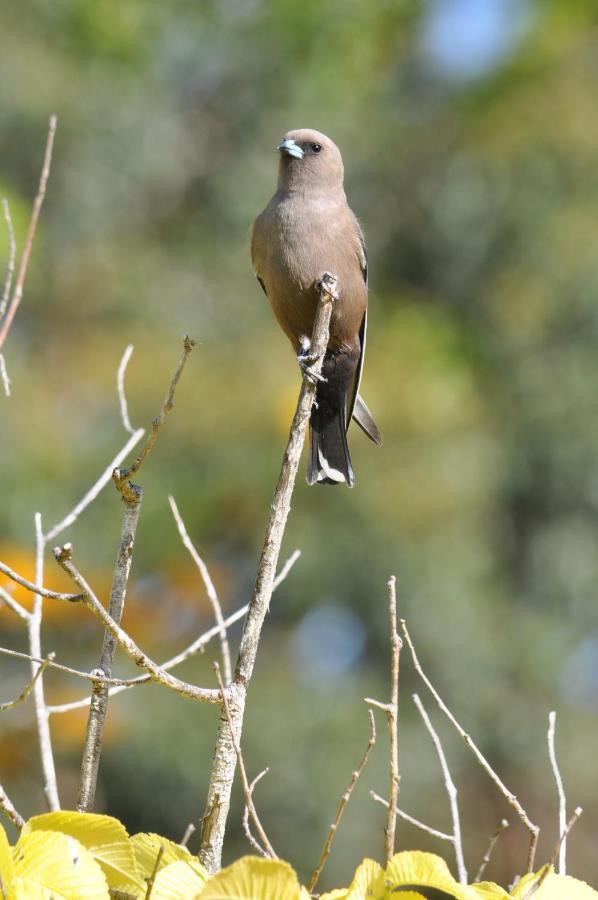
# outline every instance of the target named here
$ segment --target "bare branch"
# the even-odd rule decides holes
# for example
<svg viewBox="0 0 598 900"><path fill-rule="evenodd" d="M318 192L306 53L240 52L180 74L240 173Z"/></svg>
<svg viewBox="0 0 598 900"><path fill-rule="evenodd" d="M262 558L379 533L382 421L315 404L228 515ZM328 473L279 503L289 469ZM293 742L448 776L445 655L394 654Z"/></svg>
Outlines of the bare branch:
<svg viewBox="0 0 598 900"><path fill-rule="evenodd" d="M397 807L396 815L419 829L435 837L454 844L454 835L445 833L431 827L406 813ZM371 798L382 805L387 809L389 808L389 802L371 789L369 793Z"/></svg>
<svg viewBox="0 0 598 900"><path fill-rule="evenodd" d="M229 684L232 679L232 671L229 645L221 606L207 567L197 551L190 538L173 496L169 494L168 501L183 544L188 551L198 569L206 590L208 598L213 610L215 619L218 624L225 684Z"/></svg>
<svg viewBox="0 0 598 900"><path fill-rule="evenodd" d="M441 710L461 736L480 764L509 804L515 809L519 818L530 834L530 843L527 862L527 871L532 872L539 831L539 827L532 823L517 797L506 787L497 774L492 768L471 737L462 727L448 708L422 669L404 619L400 619L400 624L411 653L415 669L429 690Z"/></svg>
<svg viewBox="0 0 598 900"><path fill-rule="evenodd" d="M77 807L78 812L90 812L93 808L102 746L103 732L108 706L109 694L107 684L94 680L93 684L84 751L82 761ZM140 512L143 493L138 486L130 485L129 497L132 493L133 500L123 498L125 507L109 602L109 615L119 627L123 613L136 533ZM99 675L110 677L116 645L116 639L110 631L105 630L102 651L98 672Z"/></svg>
<svg viewBox="0 0 598 900"><path fill-rule="evenodd" d="M440 739L418 695L413 693L413 699L435 746L443 774L450 805L453 828L453 841L455 852L458 875L461 884L467 884L467 873L464 862L460 821L457 799L457 790L451 776Z"/></svg>
<svg viewBox="0 0 598 900"><path fill-rule="evenodd" d="M268 838L259 818L253 801L251 788L247 776L238 737L235 730L229 707L226 688L223 682L218 663L214 662L213 666L218 680L223 710L229 726L235 753L237 758L242 784L245 802L260 839L269 857L274 859L278 858Z"/></svg>
<svg viewBox="0 0 598 900"><path fill-rule="evenodd" d="M540 870L538 879L533 882L522 898L522 900L529 900L540 888L547 877L553 869L557 857L560 851L562 844L583 812L582 808L577 806L560 836L550 859Z"/></svg>
<svg viewBox="0 0 598 900"><path fill-rule="evenodd" d="M11 396L11 382L8 373L5 360L3 355L4 354L0 353L0 379L1 379L5 395L7 398Z"/></svg>
<svg viewBox="0 0 598 900"><path fill-rule="evenodd" d="M370 735L365 752L356 770L353 771L350 781L340 800L335 819L331 825L318 863L311 876L308 886L308 892L312 894L330 854L332 843L345 810L355 786L367 763L371 751L376 741L376 732L374 716L371 710L368 710L370 721Z"/></svg>
<svg viewBox="0 0 598 900"><path fill-rule="evenodd" d="M196 829L196 827L193 823L189 823L182 838L180 842L180 846L186 847L190 839L194 833Z"/></svg>
<svg viewBox="0 0 598 900"><path fill-rule="evenodd" d="M149 900L152 892L155 881L165 849L164 845L160 844L153 869L148 881L145 896L145 900Z"/></svg>
<svg viewBox="0 0 598 900"><path fill-rule="evenodd" d="M555 743L556 711L549 712L549 725L547 737L549 758L557 788L559 804L559 834L564 834L567 823L566 808L566 798L563 783L556 756ZM560 847L558 872L563 875L566 875L566 838L563 838Z"/></svg>
<svg viewBox="0 0 598 900"><path fill-rule="evenodd" d="M102 605L88 584L75 567L71 560L72 546L68 544L54 550L54 555L57 562L81 589L84 595L84 602L114 637L118 644L137 665L149 672L153 680L190 699L217 704L220 704L220 691L198 687L171 676L141 650L130 637L112 618Z"/></svg>
<svg viewBox="0 0 598 900"><path fill-rule="evenodd" d="M131 424L128 413L128 407L124 385L124 380L126 369L134 349L133 345L129 343L125 350L117 371L117 392L118 396L122 422L124 428L129 434L134 435L135 431Z"/></svg>
<svg viewBox="0 0 598 900"><path fill-rule="evenodd" d="M483 874L491 858L495 846L500 836L505 829L509 827L509 823L506 819L502 819L498 827L491 837L488 847L474 879L474 883L480 882Z"/></svg>
<svg viewBox="0 0 598 900"><path fill-rule="evenodd" d="M44 536L45 544L53 541L59 534L76 521L81 514L96 498L104 487L111 481L113 472L139 442L146 432L141 427L133 434L106 468L95 483L71 511L59 522L50 529Z"/></svg>
<svg viewBox="0 0 598 900"><path fill-rule="evenodd" d="M0 600L14 612L18 616L25 621L29 620L30 615L28 611L17 601L12 596L5 588L0 587Z"/></svg>
<svg viewBox="0 0 598 900"><path fill-rule="evenodd" d="M1 785L0 786L0 809L4 812L7 817L19 830L22 829L25 824L25 820L16 809Z"/></svg>
<svg viewBox="0 0 598 900"><path fill-rule="evenodd" d="M254 837L250 830L249 819L249 808L246 803L245 805L242 819L243 829L249 843L265 858L270 858L268 853ZM249 786L249 793L253 800L253 792L258 782L269 772L269 768L264 768L253 780Z"/></svg>
<svg viewBox="0 0 598 900"><path fill-rule="evenodd" d="M7 198L2 199L3 212L7 230L9 246L9 254L6 273L2 295L0 302L0 321L5 314L8 305L14 272L16 256L16 243L14 229L9 204Z"/></svg>
<svg viewBox="0 0 598 900"><path fill-rule="evenodd" d="M0 655L26 660L40 665L47 661L47 667L84 680L101 683L111 686L125 686L130 687L141 682L131 679L108 678L100 676L97 672L85 672L53 661L47 657L45 659L22 652L6 648L0 647ZM48 711L50 714L58 710L55 707L48 706ZM144 682L151 680L149 676L145 676ZM89 705L90 698L88 697L84 705ZM75 709L80 707L77 705L73 705ZM53 657L53 653L48 656ZM58 711L62 711L59 707Z"/></svg>
<svg viewBox="0 0 598 900"><path fill-rule="evenodd" d="M43 674L49 663L53 660L55 655L51 652L48 656L37 669L32 677L26 686L16 699L4 703L0 703L0 713L16 706L28 698L32 691L37 681Z"/></svg>
<svg viewBox="0 0 598 900"><path fill-rule="evenodd" d="M68 601L73 602L83 600L82 594L69 594L57 592L46 589L31 582L21 576L4 563L0 562L0 571L13 581L35 594L40 596L63 601Z"/></svg>
<svg viewBox="0 0 598 900"><path fill-rule="evenodd" d="M43 676L35 681L33 692L38 739L43 777L43 788L46 802L50 811L60 810L60 803L49 721L49 714L45 698ZM34 517L35 527L35 585L38 589L35 596L32 611L27 622L27 627L30 656L38 659L42 656L41 643L41 631L43 600L39 592L44 581L44 560L45 542L43 533L41 513L37 512ZM40 663L32 662L31 667L32 676L35 676Z"/></svg>
<svg viewBox="0 0 598 900"><path fill-rule="evenodd" d="M257 654L261 631L271 600L275 572L305 437L306 428L315 396L317 380L321 373L322 363L328 342L332 305L336 297L336 278L326 272L319 284L320 299L316 311L310 351L315 361L309 372L304 374L297 404L271 508L253 593L244 627L233 681L231 686L233 730L221 716L218 730L202 828L200 860L211 874L220 868L222 847L236 763L236 755L231 744L231 733L241 733L248 684L251 678Z"/></svg>
<svg viewBox="0 0 598 900"><path fill-rule="evenodd" d="M177 666L199 652L203 652L206 645L221 632L219 626L214 626L200 636L183 651L159 665L161 669L167 671ZM148 674L129 679L104 679L104 683L116 685L109 690L110 696L148 682L152 680L152 676ZM89 696L76 701L48 707L50 713L64 713L88 706L91 700ZM293 565L300 555L300 551L296 550L286 562L273 584L273 590L280 585L287 576ZM242 618L247 612L250 605L246 604L224 620L224 626L228 628ZM61 669L66 672L92 681L94 676L62 666ZM6 652L0 648L0 653Z"/></svg>
<svg viewBox="0 0 598 900"><path fill-rule="evenodd" d="M37 195L34 202L30 223L20 262L14 290L3 321L0 327L0 348L3 346L22 298L25 280L38 221L45 196L48 177L49 177L53 146L57 123L57 117L53 115L50 119L43 165Z"/></svg>
<svg viewBox="0 0 598 900"><path fill-rule="evenodd" d="M385 856L387 866L394 854L395 846L396 813L398 802L399 785L398 756L398 697L399 663L402 642L398 635L397 628L396 577L392 575L388 582L388 590L391 638L391 695L387 718L389 738L390 786L388 817L385 838Z"/></svg>
<svg viewBox="0 0 598 900"><path fill-rule="evenodd" d="M127 498L128 484L131 477L138 472L144 461L151 451L164 420L174 406L174 393L188 357L195 345L195 341L186 335L183 341L183 351L164 400L159 414L152 422L152 428L139 454L131 466L123 470L115 469L113 473L113 479L118 489L126 500Z"/></svg>

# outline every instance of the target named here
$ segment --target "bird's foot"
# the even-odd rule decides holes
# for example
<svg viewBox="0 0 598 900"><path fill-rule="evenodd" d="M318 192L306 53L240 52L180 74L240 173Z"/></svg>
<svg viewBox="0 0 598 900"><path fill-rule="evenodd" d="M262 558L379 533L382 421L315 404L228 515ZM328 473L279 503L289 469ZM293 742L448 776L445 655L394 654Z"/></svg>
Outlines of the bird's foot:
<svg viewBox="0 0 598 900"><path fill-rule="evenodd" d="M331 300L338 300L339 298L337 288L338 280L336 276L331 273L326 271L317 282L317 287L320 292L325 292Z"/></svg>
<svg viewBox="0 0 598 900"><path fill-rule="evenodd" d="M300 349L297 355L297 360L302 373L305 376L314 384L328 381L325 377L313 371L313 367L317 361L317 358L310 354L310 339L303 335L300 342Z"/></svg>

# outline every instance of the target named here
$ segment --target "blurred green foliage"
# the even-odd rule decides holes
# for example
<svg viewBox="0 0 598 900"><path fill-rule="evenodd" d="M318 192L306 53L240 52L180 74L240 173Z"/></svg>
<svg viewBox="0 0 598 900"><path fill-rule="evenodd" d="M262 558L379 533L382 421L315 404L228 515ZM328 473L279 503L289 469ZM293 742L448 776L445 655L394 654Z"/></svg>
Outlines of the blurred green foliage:
<svg viewBox="0 0 598 900"><path fill-rule="evenodd" d="M163 657L210 621L209 607L170 517L165 495L172 493L213 575L227 612L247 601L298 383L297 367L252 276L248 255L249 225L274 190L277 142L287 129L307 125L329 132L344 152L348 196L368 236L371 275L370 332L363 390L386 439L379 450L351 430L357 485L354 491L297 487L284 548L302 548L302 558L274 601L250 695L244 743L250 771L272 767L258 791L260 812L278 852L306 874L316 859L339 796L368 736L363 695L385 696L388 664L386 578L398 574L400 603L425 666L447 701L543 828L540 854L548 857L556 839L556 800L545 745L548 709L558 709L558 749L571 803L587 807L568 850L571 872L590 881L598 876L592 838L598 815L592 804L598 724L598 528L598 259L593 242L598 210L598 122L596 118L598 15L590 2L489 0L468 6L481 21L491 6L510 37L500 54L474 72L451 68L429 37L435 16L457 17L464 0L422 6L398 0L228 0L161 4L139 0L28 0L1 5L0 192L9 198L21 246L51 111L60 117L53 169L24 299L5 350L14 396L2 402L0 555L31 554L34 511L41 510L47 525L63 517L124 442L115 393L115 371L126 344L135 343L126 386L134 425L146 424L157 411L186 331L199 340L170 417L141 479L145 492L127 624L153 655ZM177 838L201 814L216 717L150 689L115 700L102 772L102 806L135 830L155 830ZM409 703L414 682L405 654L402 665L401 802L406 810L440 828L448 827L448 808L433 750ZM382 722L378 747L347 814L322 885L347 882L358 859L381 851L383 814L367 797L366 786L382 791L387 779ZM505 808L456 738L439 723L461 792L467 860L474 871ZM120 504L108 490L70 532L81 567L106 592L119 531ZM365 651L333 673L298 651L297 626L319 606L354 613L345 641L365 640ZM2 720L1 776L27 815L42 809L28 708ZM48 622L44 646L79 665L92 666L100 638L94 625L64 616ZM73 716L54 720L64 800L73 803L82 722ZM525 832L514 822L487 875L504 882L523 867ZM432 840L400 824L399 846L439 849ZM231 818L228 859L243 850L238 809ZM23 668L3 663L7 697L23 682ZM208 660L188 664L187 676L211 681ZM24 644L3 611L3 643ZM76 696L76 686L49 678L57 697ZM465 34L449 30L445 40L470 53Z"/></svg>

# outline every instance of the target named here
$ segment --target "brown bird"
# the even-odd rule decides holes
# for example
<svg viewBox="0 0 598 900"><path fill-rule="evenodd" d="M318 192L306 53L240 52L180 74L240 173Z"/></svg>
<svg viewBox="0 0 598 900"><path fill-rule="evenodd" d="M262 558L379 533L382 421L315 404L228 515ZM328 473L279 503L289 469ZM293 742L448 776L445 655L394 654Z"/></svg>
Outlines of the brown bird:
<svg viewBox="0 0 598 900"><path fill-rule="evenodd" d="M315 130L299 129L287 133L278 147L280 158L277 191L253 225L251 252L255 272L281 327L293 346L303 369L309 361L309 347L319 295L318 283L325 271L337 275L339 298L333 303L329 342L322 369L323 381L318 382L315 402L310 419L310 447L307 478L308 483L338 484L344 482L353 487L355 480L348 447L346 433L352 417L375 444L381 444L381 436L370 412L358 392L365 351L367 314L367 258L364 238L359 224L347 201L343 186L343 163L339 149L327 136Z"/></svg>

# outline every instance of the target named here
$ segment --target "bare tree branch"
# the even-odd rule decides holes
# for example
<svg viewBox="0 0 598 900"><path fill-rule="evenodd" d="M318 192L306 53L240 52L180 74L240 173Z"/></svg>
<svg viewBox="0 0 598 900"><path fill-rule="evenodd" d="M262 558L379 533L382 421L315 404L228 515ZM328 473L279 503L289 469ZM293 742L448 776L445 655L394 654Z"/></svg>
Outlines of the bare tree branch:
<svg viewBox="0 0 598 900"><path fill-rule="evenodd" d="M480 882L483 874L491 858L495 846L500 836L505 829L509 827L509 823L506 819L502 819L498 827L491 837L489 843L488 847L474 879L474 883Z"/></svg>
<svg viewBox="0 0 598 900"><path fill-rule="evenodd" d="M47 668L53 669L78 678L93 682L98 681L110 686L123 686L131 687L140 682L130 679L107 678L99 675L96 671L90 672L86 672L72 668L54 661L48 657L44 658L34 657L26 653L6 648L0 647L0 655L26 660L40 665L47 661ZM49 714L57 710L52 706L48 706ZM148 676L144 678L144 683L152 679ZM90 698L88 697L85 705L89 705ZM53 657L54 653L48 656ZM79 708L78 705L73 708Z"/></svg>
<svg viewBox="0 0 598 900"><path fill-rule="evenodd" d="M249 819L249 807L245 802L242 820L244 832L249 843L265 858L270 858L269 854L254 837L250 830ZM269 768L264 768L253 780L249 786L249 794L253 800L253 792L258 782L269 772Z"/></svg>
<svg viewBox="0 0 598 900"><path fill-rule="evenodd" d="M198 569L206 590L208 598L213 610L215 619L218 626L225 684L229 684L232 679L232 671L229 645L221 606L207 567L197 551L190 538L173 496L169 494L168 501L183 544L188 551Z"/></svg>
<svg viewBox="0 0 598 900"><path fill-rule="evenodd" d="M11 396L11 381L7 370L6 363L4 357L2 353L0 353L0 379L1 379L5 395L7 398Z"/></svg>
<svg viewBox="0 0 598 900"><path fill-rule="evenodd" d="M214 626L199 637L183 651L160 664L160 668L167 671L177 666L199 652L203 652L206 645L221 632L219 626ZM109 690L110 696L153 680L151 675L147 674L135 678L127 679L104 679L104 683L116 685ZM64 713L88 706L91 700L89 696L76 701L48 707L50 713ZM274 581L273 591L285 580L294 563L300 557L300 551L296 550L286 562ZM225 627L228 628L242 618L247 612L249 607L248 603L224 620ZM90 680L94 680L92 675L61 666L53 665L66 672ZM6 652L0 648L0 653Z"/></svg>
<svg viewBox="0 0 598 900"><path fill-rule="evenodd" d="M213 666L218 680L222 702L223 711L229 726L235 753L237 758L243 789L245 804L253 821L259 837L269 857L274 859L278 858L269 840L258 816L252 797L252 790L248 780L238 737L233 724L227 698L227 689L223 682L218 663L214 662Z"/></svg>
<svg viewBox="0 0 598 900"><path fill-rule="evenodd" d="M460 821L457 799L457 790L451 776L440 739L418 695L413 693L413 699L435 746L443 774L450 805L453 828L453 841L460 884L467 884L467 871L464 863Z"/></svg>
<svg viewBox="0 0 598 900"><path fill-rule="evenodd" d="M397 807L396 815L419 829L435 837L454 844L454 835L445 833L431 827L406 813ZM387 809L389 808L389 802L371 789L369 793L371 798L382 805Z"/></svg>
<svg viewBox="0 0 598 900"><path fill-rule="evenodd" d="M149 900L151 896L156 878L165 849L164 845L160 844L153 869L147 883L147 887L145 895L145 900Z"/></svg>
<svg viewBox="0 0 598 900"><path fill-rule="evenodd" d="M70 594L57 592L46 589L29 581L17 573L4 563L0 562L0 571L12 580L34 594L52 599L74 602L79 601L83 598L81 594Z"/></svg>
<svg viewBox="0 0 598 900"><path fill-rule="evenodd" d="M335 819L331 825L318 863L311 876L308 886L308 892L312 894L330 854L332 844L341 820L354 788L366 765L372 749L376 741L376 732L374 716L371 710L368 710L370 721L370 735L366 749L358 765L357 769L353 771L350 781L340 800Z"/></svg>
<svg viewBox="0 0 598 900"><path fill-rule="evenodd" d="M233 725L232 729L225 717L220 718L202 828L200 860L210 873L220 869L222 847L236 763L232 734L241 735L247 688L254 668L262 626L271 600L275 571L289 511L291 499L304 441L306 428L315 396L316 382L321 373L322 363L328 342L330 318L336 294L336 278L325 272L319 285L320 297L315 317L310 351L315 361L310 372L304 374L298 401L272 504L254 589L243 631L234 677L228 691L228 699Z"/></svg>
<svg viewBox="0 0 598 900"><path fill-rule="evenodd" d="M41 664L37 669L28 683L21 693L13 701L9 701L4 703L0 703L0 712L2 712L15 707L28 698L34 688L36 681L40 678L50 662L54 660L54 655L52 652Z"/></svg>
<svg viewBox="0 0 598 900"><path fill-rule="evenodd" d="M16 809L1 785L0 786L0 809L4 812L7 817L19 830L22 829L25 824L25 820Z"/></svg>
<svg viewBox="0 0 598 900"><path fill-rule="evenodd" d="M582 808L578 806L573 813L561 834L550 859L542 868L538 874L540 876L530 886L522 898L522 900L529 900L540 888L547 877L553 869L557 857L560 851L562 844L583 812Z"/></svg>
<svg viewBox="0 0 598 900"><path fill-rule="evenodd" d="M2 319L7 310L14 273L16 256L16 243L14 229L9 204L7 198L2 199L3 212L7 230L9 246L9 254L2 296L0 300L0 320Z"/></svg>
<svg viewBox="0 0 598 900"><path fill-rule="evenodd" d="M186 847L190 839L194 833L196 829L196 827L193 823L189 823L182 838L180 842L180 846Z"/></svg>
<svg viewBox="0 0 598 900"><path fill-rule="evenodd" d="M492 768L471 737L462 727L448 708L424 672L419 661L404 619L400 619L400 624L411 653L415 669L434 698L438 706L461 736L480 764L509 804L515 809L519 818L530 834L530 843L527 862L527 871L532 872L539 831L539 827L532 823L517 797L506 787L497 774Z"/></svg>
<svg viewBox="0 0 598 900"><path fill-rule="evenodd" d="M566 798L563 783L556 756L555 745L556 711L549 712L549 725L547 737L549 758L556 784L559 803L559 834L563 834L567 825L566 806ZM564 836L560 846L559 855L559 863L558 870L560 874L566 875L566 838Z"/></svg>
<svg viewBox="0 0 598 900"><path fill-rule="evenodd" d="M30 615L28 611L17 601L12 596L5 588L0 587L0 600L14 612L18 616L25 621L29 620Z"/></svg>
<svg viewBox="0 0 598 900"><path fill-rule="evenodd" d="M122 421L124 429L131 435L135 435L135 430L132 426L129 417L127 400L124 385L125 372L134 349L133 345L129 343L125 350L117 371L117 391Z"/></svg>
<svg viewBox="0 0 598 900"><path fill-rule="evenodd" d="M25 280L38 221L45 196L48 177L49 177L53 146L57 123L57 116L52 116L50 120L42 170L37 195L34 202L30 223L20 262L14 290L4 318L0 326L0 348L3 346L22 298Z"/></svg>
<svg viewBox="0 0 598 900"><path fill-rule="evenodd" d="M213 689L201 688L171 676L141 650L130 637L112 618L102 605L87 582L75 567L71 560L72 548L69 543L61 547L54 548L54 555L57 562L79 587L84 595L84 602L112 635L118 644L137 665L149 672L153 680L190 699L209 703L220 704L220 691Z"/></svg>

